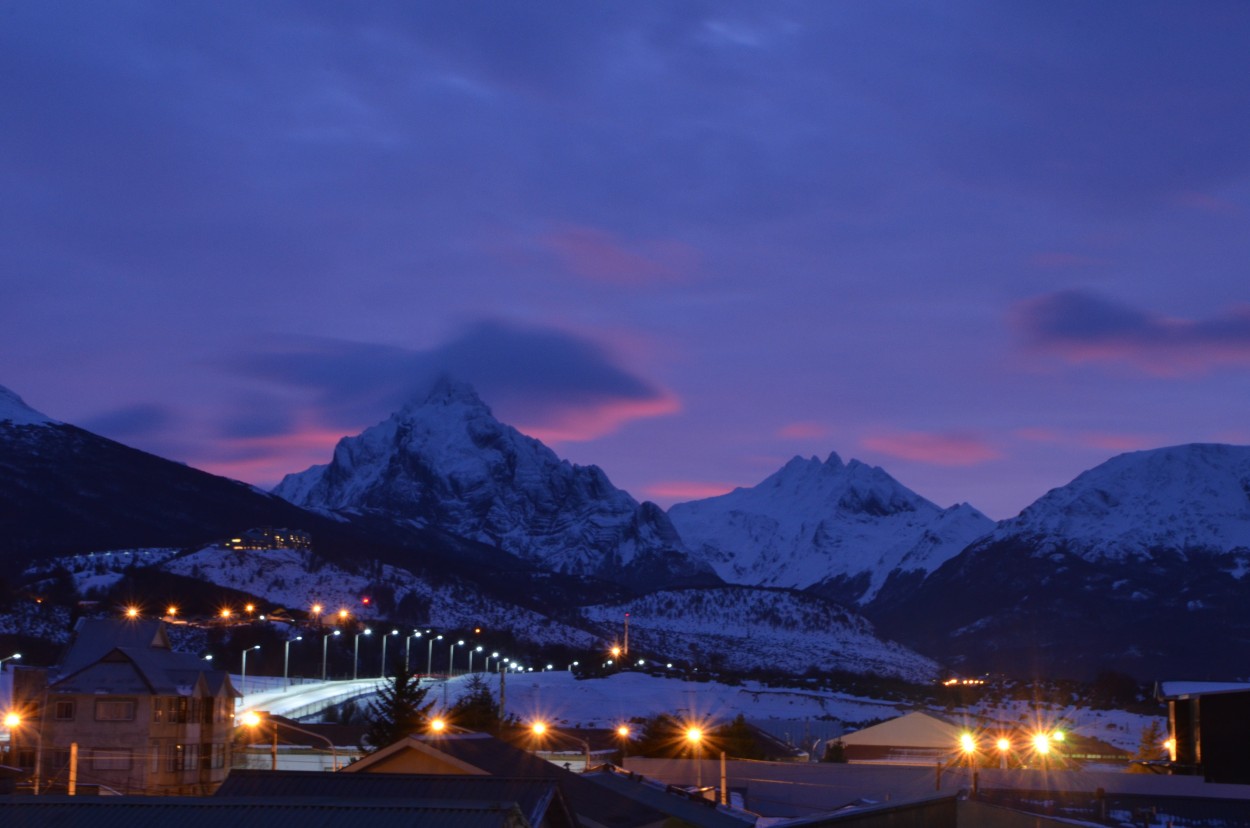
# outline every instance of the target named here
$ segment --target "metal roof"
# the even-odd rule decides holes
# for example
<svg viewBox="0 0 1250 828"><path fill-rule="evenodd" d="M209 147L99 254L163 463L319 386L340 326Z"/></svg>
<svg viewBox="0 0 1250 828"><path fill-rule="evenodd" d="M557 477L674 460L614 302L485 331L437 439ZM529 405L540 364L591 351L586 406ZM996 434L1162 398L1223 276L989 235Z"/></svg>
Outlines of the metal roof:
<svg viewBox="0 0 1250 828"><path fill-rule="evenodd" d="M0 798L0 823L7 828L208 828L271 828L292 824L304 828L482 828L531 828L515 803L389 800L382 804L360 801L339 801L274 798L231 799L178 797L43 797L17 796Z"/></svg>
<svg viewBox="0 0 1250 828"><path fill-rule="evenodd" d="M699 828L750 828L755 822L755 817L740 811L735 813L718 808L714 801L703 799L693 799L684 793L672 792L668 785L647 779L641 775L622 770L605 769L585 775L585 779L657 809Z"/></svg>
<svg viewBox="0 0 1250 828"><path fill-rule="evenodd" d="M515 802L532 826L545 822L553 828L577 828L578 824L554 780L507 777L417 774L348 774L311 771L273 771L236 769L230 773L215 795L220 798L271 797L347 800L380 800L389 799L497 802Z"/></svg>

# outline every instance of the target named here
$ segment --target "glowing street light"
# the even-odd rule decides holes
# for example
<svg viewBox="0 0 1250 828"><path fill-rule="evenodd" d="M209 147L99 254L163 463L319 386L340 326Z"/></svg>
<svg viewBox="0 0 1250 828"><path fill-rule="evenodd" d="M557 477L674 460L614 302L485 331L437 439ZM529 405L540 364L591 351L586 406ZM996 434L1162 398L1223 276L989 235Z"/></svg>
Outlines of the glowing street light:
<svg viewBox="0 0 1250 828"><path fill-rule="evenodd" d="M588 773L591 767L591 755L589 743L585 740L560 732L552 730L543 721L538 721L531 725L531 730L534 735L540 739L546 735L556 736L579 743L584 749L584 760L585 764L583 772Z"/></svg>
<svg viewBox="0 0 1250 828"><path fill-rule="evenodd" d="M380 678L386 678L386 657L387 641L390 636L399 634L398 629L393 629L388 633L384 633L382 636L382 664L380 674Z"/></svg>
<svg viewBox="0 0 1250 828"><path fill-rule="evenodd" d="M500 658L500 654L496 651L485 658L485 672L491 672L490 663L491 659L493 658L497 660Z"/></svg>
<svg viewBox="0 0 1250 828"><path fill-rule="evenodd" d="M271 770L277 770L277 727L283 727L324 741L331 752L333 769L338 771L337 751L333 743L328 737L299 727L290 723L273 719L269 714L265 714L255 711L246 711L240 718L241 724L258 731L261 724L268 721L272 731Z"/></svg>
<svg viewBox="0 0 1250 828"><path fill-rule="evenodd" d="M27 729L34 733L36 741L36 750L35 763L32 777L34 794L38 796L40 789L40 774L42 762L42 737L41 728L37 725L32 724L29 728L23 728L24 723L23 716L15 711L10 711L4 717L4 724L10 733L9 742L11 751L14 750L14 733L20 728Z"/></svg>
<svg viewBox="0 0 1250 828"><path fill-rule="evenodd" d="M293 639L287 639L284 643L284 669L283 673L284 683L288 683L289 653L290 645L292 641L302 641L302 636L297 636Z"/></svg>
<svg viewBox="0 0 1250 828"><path fill-rule="evenodd" d="M1007 756L1011 746L1010 740L1004 737L1000 737L996 742L996 746L999 752L1000 760L1000 769L1005 770L1007 766Z"/></svg>
<svg viewBox="0 0 1250 828"><path fill-rule="evenodd" d="M125 616L129 619L137 619L139 616L139 610L137 606L131 605L126 608L125 612Z"/></svg>
<svg viewBox="0 0 1250 828"><path fill-rule="evenodd" d="M484 648L480 645L475 648L469 650L468 668L468 672L471 673L473 672L473 656L475 652L483 652Z"/></svg>
<svg viewBox="0 0 1250 828"><path fill-rule="evenodd" d="M22 654L20 652L16 652L8 656L0 658L0 672L4 671L3 662L11 660L19 660L22 658Z"/></svg>
<svg viewBox="0 0 1250 828"><path fill-rule="evenodd" d="M630 728L626 725L622 724L616 728L616 734L621 741L622 761L627 755L627 750L631 733Z"/></svg>
<svg viewBox="0 0 1250 828"><path fill-rule="evenodd" d="M172 618L170 619L177 617L178 609L176 605L168 605L166 612L167 617Z"/></svg>
<svg viewBox="0 0 1250 828"><path fill-rule="evenodd" d="M696 764L696 787L702 788L701 773L701 745L704 734L700 728L696 727L691 727L686 731L685 736L686 740L691 744L694 752Z"/></svg>
<svg viewBox="0 0 1250 828"><path fill-rule="evenodd" d="M450 645L449 655L448 674L450 676L454 675L454 650L457 645L463 646L466 642L464 640L460 640Z"/></svg>
<svg viewBox="0 0 1250 828"><path fill-rule="evenodd" d="M242 652L241 689L244 695L246 695L246 672L247 656L250 651L260 650L261 649L260 645L255 645L249 648L245 648Z"/></svg>
<svg viewBox="0 0 1250 828"><path fill-rule="evenodd" d="M329 637L333 636L338 637L342 632L336 629L329 633L323 635L323 661L322 665L321 678L324 683L327 677L327 649Z"/></svg>
<svg viewBox="0 0 1250 828"><path fill-rule="evenodd" d="M430 731L436 733L441 733L446 729L447 723L441 718L436 718L430 721L429 726Z"/></svg>
<svg viewBox="0 0 1250 828"><path fill-rule="evenodd" d="M427 675L432 674L432 652L435 641L439 641L443 640L443 636L441 635L429 639L427 651Z"/></svg>
<svg viewBox="0 0 1250 828"><path fill-rule="evenodd" d="M1032 741L1035 752L1042 756L1046 756L1051 751L1051 737L1047 734L1043 732L1039 732L1032 737Z"/></svg>
<svg viewBox="0 0 1250 828"><path fill-rule="evenodd" d="M354 652L353 675L353 680L358 679L359 638L363 635L368 636L372 634L371 628L366 628L363 632L356 633L354 637Z"/></svg>
<svg viewBox="0 0 1250 828"><path fill-rule="evenodd" d="M410 635L406 636L405 647L405 675L411 674L411 643L414 638L420 638L422 635L421 631L417 630Z"/></svg>

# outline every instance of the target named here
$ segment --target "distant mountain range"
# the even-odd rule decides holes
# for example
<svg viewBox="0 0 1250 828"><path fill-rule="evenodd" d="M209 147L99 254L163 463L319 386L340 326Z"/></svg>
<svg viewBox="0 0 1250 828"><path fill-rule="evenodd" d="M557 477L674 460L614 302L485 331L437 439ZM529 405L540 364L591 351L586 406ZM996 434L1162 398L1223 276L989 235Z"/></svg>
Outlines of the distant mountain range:
<svg viewBox="0 0 1250 828"><path fill-rule="evenodd" d="M1241 676L1250 662L1250 613L1245 610L1250 562L1250 447L1191 445L1120 455L1050 492L1013 519L996 524L966 503L943 509L907 489L882 470L853 460L795 458L757 486L663 510L615 488L599 468L571 465L542 444L497 421L469 386L443 379L428 394L362 434L341 440L328 464L290 475L270 494L117 444L34 411L0 387L0 551L19 560L110 548L204 545L256 524L310 530L319 552L350 567L364 553L421 579L448 579L494 603L514 601L592 635L604 634L605 613L634 612L637 634L657 646L676 647L684 627L734 652L769 651L743 642L770 640L764 629L797 630L826 651L869 669L916 676L932 668L932 662L878 638L873 628L966 673L987 670L1087 676L1111 667L1145 677L1183 674L1192 678Z"/></svg>

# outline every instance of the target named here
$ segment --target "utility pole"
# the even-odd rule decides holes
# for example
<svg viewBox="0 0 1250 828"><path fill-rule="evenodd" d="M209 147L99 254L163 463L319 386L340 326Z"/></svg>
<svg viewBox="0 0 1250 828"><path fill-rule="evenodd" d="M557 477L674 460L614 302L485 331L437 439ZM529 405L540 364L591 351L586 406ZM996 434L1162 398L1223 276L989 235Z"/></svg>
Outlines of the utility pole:
<svg viewBox="0 0 1250 828"><path fill-rule="evenodd" d="M623 651L622 653L623 657L627 657L629 653L629 613L627 612L624 619L624 632Z"/></svg>

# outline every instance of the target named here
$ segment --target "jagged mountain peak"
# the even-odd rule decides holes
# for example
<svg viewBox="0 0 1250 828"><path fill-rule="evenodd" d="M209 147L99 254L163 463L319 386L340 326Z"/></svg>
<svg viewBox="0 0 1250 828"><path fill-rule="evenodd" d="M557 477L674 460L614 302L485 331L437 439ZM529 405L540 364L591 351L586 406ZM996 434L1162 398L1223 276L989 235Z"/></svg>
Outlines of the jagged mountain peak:
<svg viewBox="0 0 1250 828"><path fill-rule="evenodd" d="M1061 545L1087 559L1147 555L1154 548L1226 551L1237 548L1250 548L1250 447L1221 444L1187 444L1121 454L1081 474L1065 486L1053 489L1010 520L1002 522L990 540L1030 538L1041 554Z"/></svg>
<svg viewBox="0 0 1250 828"><path fill-rule="evenodd" d="M0 385L0 423L8 422L14 425L55 425L59 422L28 406L19 395L4 386Z"/></svg>
<svg viewBox="0 0 1250 828"><path fill-rule="evenodd" d="M993 521L967 505L945 511L900 484L884 470L853 459L844 464L834 452L826 459L795 457L760 484L704 500L673 505L668 514L694 554L708 562L723 579L732 583L803 588L826 585L828 594L838 600L862 603L873 599L891 577L900 573L927 573L993 528Z"/></svg>
<svg viewBox="0 0 1250 828"><path fill-rule="evenodd" d="M716 580L709 567L692 561L667 516L656 507L641 504L613 485L598 466L577 466L559 458L548 446L497 420L470 385L443 378L423 400L407 406L382 423L337 443L331 463L287 476L273 492L295 504L324 511L361 512L435 528L497 547L555 571L641 581L673 579Z"/></svg>

